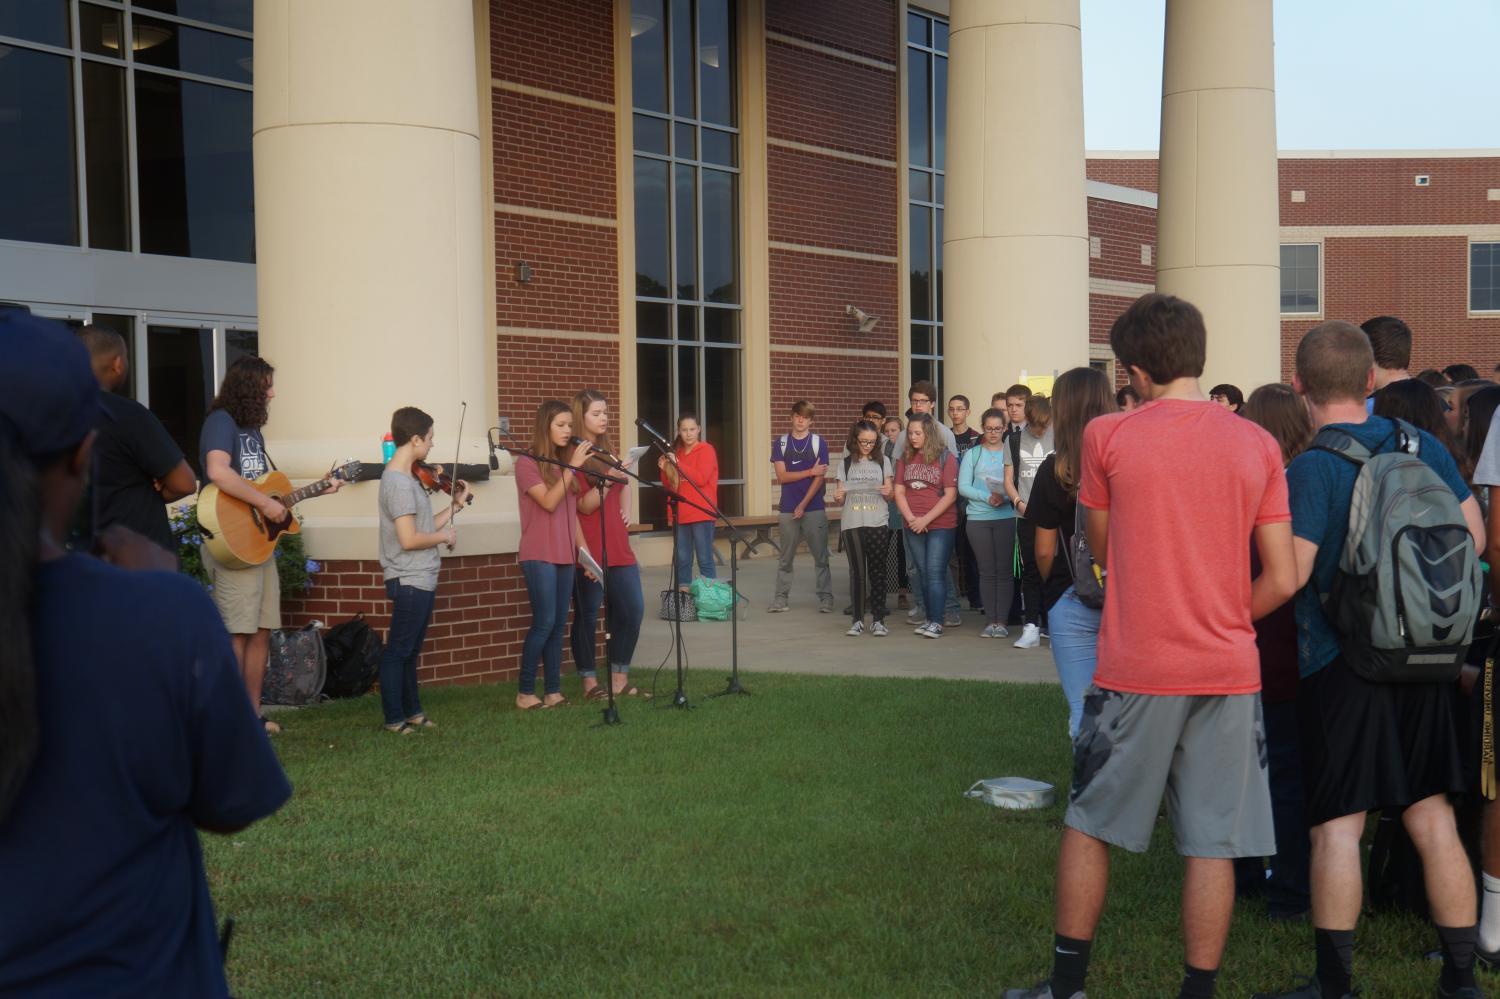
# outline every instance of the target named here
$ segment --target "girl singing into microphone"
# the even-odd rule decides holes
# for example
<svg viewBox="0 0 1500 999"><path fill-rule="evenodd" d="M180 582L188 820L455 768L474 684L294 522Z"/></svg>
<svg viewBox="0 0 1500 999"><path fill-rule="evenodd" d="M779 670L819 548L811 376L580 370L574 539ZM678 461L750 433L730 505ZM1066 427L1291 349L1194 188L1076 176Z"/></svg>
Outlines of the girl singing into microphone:
<svg viewBox="0 0 1500 999"><path fill-rule="evenodd" d="M658 460L664 484L684 499L679 508L679 521L674 527L677 547L676 576L678 588L686 593L691 582L693 560L696 553L700 575L712 579L716 578L713 548L715 517L698 507L716 508L719 471L716 451L712 445L701 439L702 428L695 414L684 411L678 418L677 435L671 447L675 465L663 457Z"/></svg>
<svg viewBox="0 0 1500 999"><path fill-rule="evenodd" d="M582 576L575 580L571 645L586 700L605 700L608 694L598 681L595 663L595 636L599 610L607 592L607 652L612 670L615 695L641 696L640 689L629 682L629 672L645 609L639 567L629 542L628 515L629 478L597 457L590 457L583 469L604 476L604 498L601 510L599 480L585 476L575 478L574 487L578 492L578 517L587 546L606 573L602 582ZM611 452L607 398L597 390L587 388L574 395L572 412L573 424L579 437L603 452Z"/></svg>
<svg viewBox="0 0 1500 999"><path fill-rule="evenodd" d="M518 556L534 616L523 643L516 707L525 711L568 705L561 691L561 650L579 548L587 550L577 514L576 470L588 459L588 446L572 447L573 414L567 403L550 399L537 409L530 454L522 455L515 460L515 477L518 489L521 536ZM544 669L544 698L534 695L538 662Z"/></svg>

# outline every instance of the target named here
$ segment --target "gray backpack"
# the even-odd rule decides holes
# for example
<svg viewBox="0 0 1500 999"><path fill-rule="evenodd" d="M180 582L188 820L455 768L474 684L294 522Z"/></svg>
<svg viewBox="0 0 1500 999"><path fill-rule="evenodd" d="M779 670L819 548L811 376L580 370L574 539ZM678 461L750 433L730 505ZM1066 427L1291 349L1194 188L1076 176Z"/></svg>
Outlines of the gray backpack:
<svg viewBox="0 0 1500 999"><path fill-rule="evenodd" d="M1373 454L1350 434L1332 427L1320 431L1311 447L1335 454L1359 467L1352 494L1348 528L1335 580L1323 604L1339 638L1340 648L1352 670L1373 682L1451 682L1459 675L1480 610L1481 578L1479 560L1458 501L1447 485L1419 458L1420 434L1410 424L1397 420L1394 450Z"/></svg>
<svg viewBox="0 0 1500 999"><path fill-rule="evenodd" d="M1074 533L1071 540L1063 549L1067 559L1075 595L1084 606L1094 609L1102 609L1105 602L1105 579L1107 574L1096 563L1087 539L1083 504L1075 503Z"/></svg>

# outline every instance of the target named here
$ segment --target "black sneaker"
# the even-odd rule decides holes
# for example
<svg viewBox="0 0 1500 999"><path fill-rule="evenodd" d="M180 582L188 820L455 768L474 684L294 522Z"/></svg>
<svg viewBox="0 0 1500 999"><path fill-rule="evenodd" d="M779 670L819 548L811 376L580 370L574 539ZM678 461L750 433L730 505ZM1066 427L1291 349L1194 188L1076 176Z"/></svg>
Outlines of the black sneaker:
<svg viewBox="0 0 1500 999"><path fill-rule="evenodd" d="M1486 951L1476 945L1474 954L1477 966L1486 970L1500 970L1500 950L1492 951Z"/></svg>
<svg viewBox="0 0 1500 999"><path fill-rule="evenodd" d="M1050 987L1050 981L1044 981L1029 989L1007 989L1003 994L1003 999L1061 999L1061 997L1055 997ZM1085 993L1081 989L1066 999L1087 999Z"/></svg>
<svg viewBox="0 0 1500 999"><path fill-rule="evenodd" d="M1440 999L1484 999L1484 992L1477 986L1461 987L1454 991L1444 991L1440 981L1435 995Z"/></svg>
<svg viewBox="0 0 1500 999"><path fill-rule="evenodd" d="M1299 985L1287 991L1272 993L1255 993L1251 999L1325 999L1319 980L1314 976L1305 980ZM1356 999L1359 995L1358 989L1346 993L1337 999Z"/></svg>

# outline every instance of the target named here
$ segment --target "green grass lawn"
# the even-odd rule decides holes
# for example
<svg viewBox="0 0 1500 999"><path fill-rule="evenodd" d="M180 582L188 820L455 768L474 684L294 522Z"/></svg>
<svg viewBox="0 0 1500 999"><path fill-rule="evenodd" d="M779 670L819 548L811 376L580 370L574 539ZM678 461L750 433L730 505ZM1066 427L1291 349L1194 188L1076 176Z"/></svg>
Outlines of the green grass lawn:
<svg viewBox="0 0 1500 999"><path fill-rule="evenodd" d="M1037 776L1066 791L1069 764L1064 705L1056 687L776 675L746 677L755 697L703 700L688 712L622 701L626 725L600 730L593 707L519 714L512 687L434 689L423 702L442 729L403 739L382 732L374 696L292 714L275 744L297 792L281 813L231 838L204 837L217 914L238 922L228 968L236 995L993 996L1000 986L1033 983L1050 969L1052 880L1063 806L1036 812L1005 812L960 796L976 779L1008 775ZM1181 970L1178 918L1181 864L1163 822L1147 856L1116 854L1112 891L1095 947L1089 991L1094 998L1175 996ZM1260 904L1244 903L1237 914L1218 994L1238 998L1312 970L1310 929L1268 925ZM1429 995L1437 969L1416 959L1434 937L1413 920L1385 916L1362 923L1355 974L1370 996ZM722 671L690 673L688 691L695 698L722 686Z"/></svg>

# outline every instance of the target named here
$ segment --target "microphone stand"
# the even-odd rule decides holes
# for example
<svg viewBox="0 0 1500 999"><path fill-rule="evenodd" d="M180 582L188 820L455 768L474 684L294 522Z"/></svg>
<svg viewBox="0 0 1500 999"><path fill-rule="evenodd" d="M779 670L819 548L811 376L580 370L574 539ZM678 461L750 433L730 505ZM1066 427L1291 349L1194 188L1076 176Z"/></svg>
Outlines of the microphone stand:
<svg viewBox="0 0 1500 999"><path fill-rule="evenodd" d="M677 590L677 556L679 503L685 503L723 523L729 533L731 557L731 673L725 690L709 695L709 698L736 694L748 696L752 694L739 682L737 662L737 628L738 612L737 557L738 545L743 543L749 552L750 542L715 503L710 500L702 488L670 457L671 453L666 441L639 419L635 422L651 439L651 444L672 462L680 479L690 485L702 501L701 505L680 495L676 490L667 490L667 498L672 510L673 532L673 589ZM680 658L680 612L676 612L678 657L678 689L674 697L674 706L686 706L686 697L682 689L682 670Z"/></svg>

